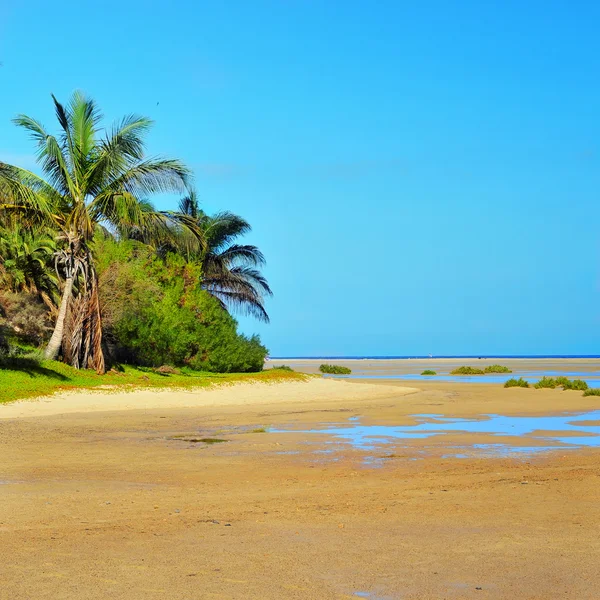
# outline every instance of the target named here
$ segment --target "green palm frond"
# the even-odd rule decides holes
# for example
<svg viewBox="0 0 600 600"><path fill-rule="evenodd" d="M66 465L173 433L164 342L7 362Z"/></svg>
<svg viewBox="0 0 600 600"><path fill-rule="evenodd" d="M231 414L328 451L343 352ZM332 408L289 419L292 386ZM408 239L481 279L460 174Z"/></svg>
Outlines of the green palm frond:
<svg viewBox="0 0 600 600"><path fill-rule="evenodd" d="M235 239L246 234L251 230L250 224L243 218L230 212L221 212L211 216L200 209L196 194L192 192L180 200L179 206L180 216L195 221L198 234L196 238L182 238L174 240L174 245L165 245L158 249L159 255L163 256L170 252L176 251L189 261L201 264L203 276L199 285L218 300L224 308L251 315L267 323L269 318L264 305L266 297L273 295L266 279L257 268L265 265L265 257L256 246L236 244Z"/></svg>

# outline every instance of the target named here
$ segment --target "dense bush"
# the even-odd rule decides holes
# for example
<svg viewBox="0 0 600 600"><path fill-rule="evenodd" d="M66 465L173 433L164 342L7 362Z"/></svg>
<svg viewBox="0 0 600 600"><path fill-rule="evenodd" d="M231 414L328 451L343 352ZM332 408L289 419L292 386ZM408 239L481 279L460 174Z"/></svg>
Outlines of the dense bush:
<svg viewBox="0 0 600 600"><path fill-rule="evenodd" d="M193 369L220 372L250 372L262 370L267 351L257 336L248 337L236 332L237 323L216 300L198 286L200 275L197 266L185 263L180 257L170 256L164 262L153 257L146 248L131 242L116 243L106 239L96 241L103 248L99 253L100 292L107 345L110 352L117 360L133 364L157 367L163 365L187 365Z"/></svg>
<svg viewBox="0 0 600 600"><path fill-rule="evenodd" d="M329 374L351 374L351 369L342 366L336 365L325 364L321 364L319 369L322 373Z"/></svg>
<svg viewBox="0 0 600 600"><path fill-rule="evenodd" d="M587 388L589 389L585 390L583 396L600 396L600 388Z"/></svg>
<svg viewBox="0 0 600 600"><path fill-rule="evenodd" d="M451 375L473 375L484 374L483 370L475 368L468 366L463 366L458 368L457 368L450 372Z"/></svg>
<svg viewBox="0 0 600 600"><path fill-rule="evenodd" d="M508 367L500 365L489 365L491 366L487 366L484 370L485 373L512 373L512 372Z"/></svg>
<svg viewBox="0 0 600 600"><path fill-rule="evenodd" d="M517 378L512 378L506 381L504 385L505 388L516 387L520 387L527 388L529 387L529 383L521 377L522 378L516 379Z"/></svg>
<svg viewBox="0 0 600 600"><path fill-rule="evenodd" d="M435 371L427 369L420 374L423 376L430 376L438 374Z"/></svg>

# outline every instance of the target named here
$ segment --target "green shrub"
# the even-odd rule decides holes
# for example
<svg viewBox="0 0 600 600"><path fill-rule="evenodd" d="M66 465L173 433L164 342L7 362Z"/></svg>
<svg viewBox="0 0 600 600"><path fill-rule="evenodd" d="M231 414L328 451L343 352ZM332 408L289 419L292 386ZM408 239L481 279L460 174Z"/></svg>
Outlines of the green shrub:
<svg viewBox="0 0 600 600"><path fill-rule="evenodd" d="M475 368L468 366L463 366L458 368L457 368L450 372L451 375L473 375L484 374L483 370Z"/></svg>
<svg viewBox="0 0 600 600"><path fill-rule="evenodd" d="M278 366L273 366L272 369L277 370L289 371L292 372L293 370L290 366L286 365L280 365Z"/></svg>
<svg viewBox="0 0 600 600"><path fill-rule="evenodd" d="M351 374L351 369L342 366L336 365L325 364L321 364L319 369L322 373L331 374Z"/></svg>
<svg viewBox="0 0 600 600"><path fill-rule="evenodd" d="M201 272L198 266L185 263L182 258L170 255L163 261L156 258L145 248L132 242L116 243L110 240L97 240L96 254L99 258L100 290L105 330L104 340L112 358L118 362L151 367L170 365L177 367L187 366L195 370L228 373L256 372L262 370L267 351L257 336L248 337L237 332L237 322L220 304L216 299L200 288Z"/></svg>
<svg viewBox="0 0 600 600"><path fill-rule="evenodd" d="M583 396L600 396L600 388L589 388L585 390Z"/></svg>
<svg viewBox="0 0 600 600"><path fill-rule="evenodd" d="M508 367L500 365L489 365L491 366L487 366L484 370L485 373L512 373L512 372Z"/></svg>
<svg viewBox="0 0 600 600"><path fill-rule="evenodd" d="M529 384L526 380L521 377L519 379L513 378L510 379L505 382L504 387L506 388L515 387L519 387L528 388Z"/></svg>
<svg viewBox="0 0 600 600"><path fill-rule="evenodd" d="M430 376L438 374L436 372L436 371L431 370L427 369L428 370L424 370L421 374L423 376Z"/></svg>
<svg viewBox="0 0 600 600"><path fill-rule="evenodd" d="M582 380L570 380L563 376L561 376L554 378L544 376L533 386L538 389L546 388L553 389L557 387L563 387L564 390L575 390L584 391L588 389L588 386L586 382Z"/></svg>
<svg viewBox="0 0 600 600"><path fill-rule="evenodd" d="M534 388L539 389L546 388L553 389L555 388L557 384L555 379L553 378L548 377L544 376L538 382L534 384Z"/></svg>
<svg viewBox="0 0 600 600"><path fill-rule="evenodd" d="M578 390L583 391L587 390L589 386L585 381L576 379L574 380L568 380L564 383L561 384L564 390ZM557 381L558 383L558 378Z"/></svg>

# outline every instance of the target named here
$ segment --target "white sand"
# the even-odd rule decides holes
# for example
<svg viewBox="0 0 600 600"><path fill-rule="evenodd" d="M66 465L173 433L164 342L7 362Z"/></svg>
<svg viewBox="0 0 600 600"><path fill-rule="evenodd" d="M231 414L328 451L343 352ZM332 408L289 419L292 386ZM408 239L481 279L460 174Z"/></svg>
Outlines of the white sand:
<svg viewBox="0 0 600 600"><path fill-rule="evenodd" d="M300 403L345 400L369 400L404 395L419 391L415 388L383 385L361 384L357 385L349 382L315 378L307 381L296 381L272 383L257 383L247 382L227 385L221 384L213 387L184 390L141 390L126 392L88 391L63 393L34 400L19 401L0 405L0 418L8 419L91 412L183 408L234 405L262 405L280 403Z"/></svg>

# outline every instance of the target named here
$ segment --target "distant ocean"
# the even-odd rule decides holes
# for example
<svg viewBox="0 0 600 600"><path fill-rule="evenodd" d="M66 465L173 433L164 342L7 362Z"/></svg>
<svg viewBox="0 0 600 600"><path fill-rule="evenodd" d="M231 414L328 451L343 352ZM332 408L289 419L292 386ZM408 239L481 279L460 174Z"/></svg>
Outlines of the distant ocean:
<svg viewBox="0 0 600 600"><path fill-rule="evenodd" d="M599 359L600 355L505 355L499 354L485 355L405 355L359 356L270 356L269 360L297 360L320 359L351 360L388 360L393 359L397 360L404 359L445 359L449 358L490 359L502 358L503 359Z"/></svg>

